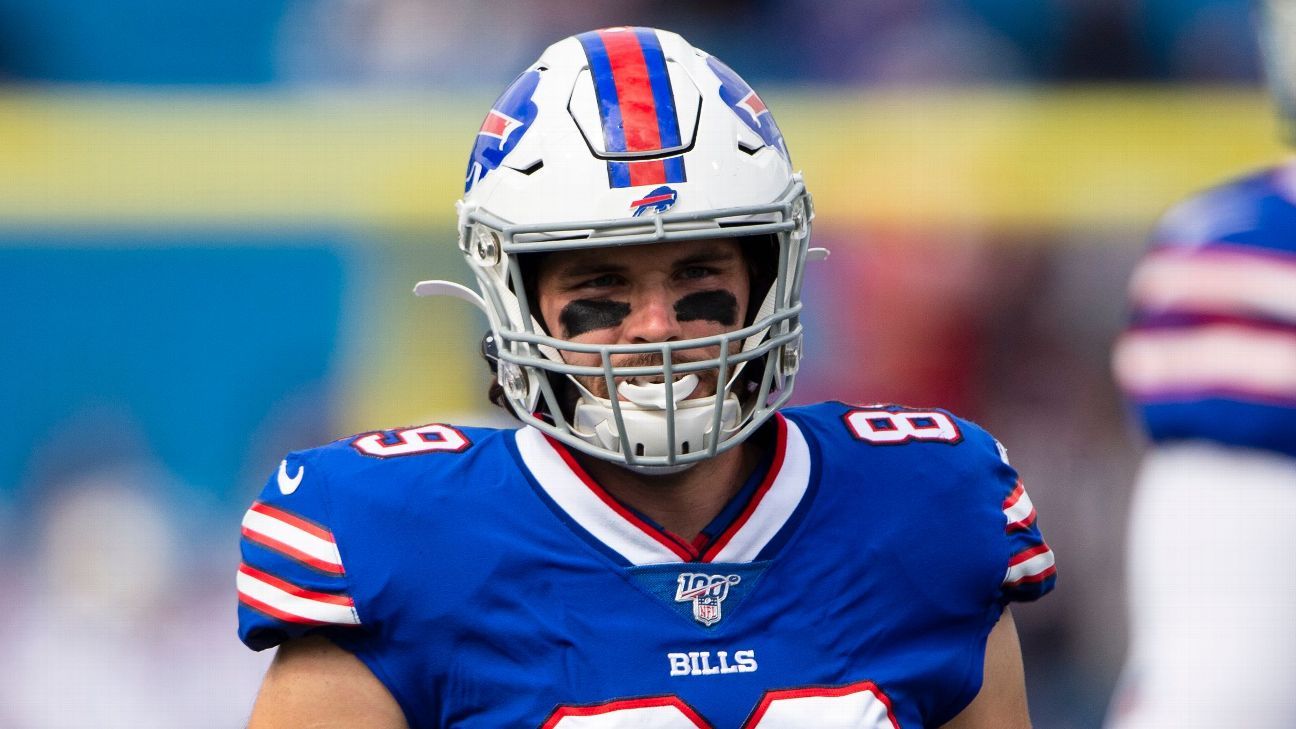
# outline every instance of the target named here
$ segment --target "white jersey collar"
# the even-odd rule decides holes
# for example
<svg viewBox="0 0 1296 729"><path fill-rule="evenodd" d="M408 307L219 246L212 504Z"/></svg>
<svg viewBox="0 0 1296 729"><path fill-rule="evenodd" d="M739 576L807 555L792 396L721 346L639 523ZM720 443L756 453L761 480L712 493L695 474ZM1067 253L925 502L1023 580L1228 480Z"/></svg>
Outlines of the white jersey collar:
<svg viewBox="0 0 1296 729"><path fill-rule="evenodd" d="M697 557L682 542L646 523L596 484L575 462L568 451L530 425L517 431L517 445L523 462L543 491L573 522L633 565L644 565L691 561L735 563L751 562L786 525L806 495L811 471L810 450L804 436L795 423L779 415L774 419L778 430L771 469L741 515Z"/></svg>

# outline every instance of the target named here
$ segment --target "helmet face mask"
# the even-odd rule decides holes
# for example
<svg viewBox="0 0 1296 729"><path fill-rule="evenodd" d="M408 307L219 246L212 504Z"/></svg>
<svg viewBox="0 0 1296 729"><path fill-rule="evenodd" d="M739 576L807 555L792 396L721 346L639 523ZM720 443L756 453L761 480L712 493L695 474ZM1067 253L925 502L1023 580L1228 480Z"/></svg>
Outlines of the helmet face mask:
<svg viewBox="0 0 1296 729"><path fill-rule="evenodd" d="M486 119L470 160L465 195L459 204L459 245L478 281L498 351L497 378L516 416L576 450L647 472L676 471L739 444L790 398L801 347L800 292L814 210L801 178L792 171L782 136L765 106L734 72L673 34L639 27L589 32L555 44L503 94ZM768 291L753 292L747 319L710 336L666 342L594 344L564 340L542 327L534 274L526 269L531 254L718 239L776 242L766 260Z"/></svg>

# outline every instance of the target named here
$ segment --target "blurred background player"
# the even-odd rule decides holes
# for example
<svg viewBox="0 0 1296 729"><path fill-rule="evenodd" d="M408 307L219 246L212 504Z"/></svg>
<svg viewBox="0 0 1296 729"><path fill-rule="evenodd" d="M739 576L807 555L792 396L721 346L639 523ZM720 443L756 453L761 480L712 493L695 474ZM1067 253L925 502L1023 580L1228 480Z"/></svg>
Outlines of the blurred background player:
<svg viewBox="0 0 1296 729"><path fill-rule="evenodd" d="M1129 286L1133 319L1114 350L1114 370L1150 441L1131 506L1127 567L1131 639L1127 665L1108 718L1111 729L1136 729L1234 726L1261 729L1296 726L1296 572L1286 560L1296 551L1296 163L1289 162L1215 187L1176 206L1164 217ZM1296 103L1296 1L1269 0L1258 5L1258 20L1272 89L1288 123L1288 139Z"/></svg>

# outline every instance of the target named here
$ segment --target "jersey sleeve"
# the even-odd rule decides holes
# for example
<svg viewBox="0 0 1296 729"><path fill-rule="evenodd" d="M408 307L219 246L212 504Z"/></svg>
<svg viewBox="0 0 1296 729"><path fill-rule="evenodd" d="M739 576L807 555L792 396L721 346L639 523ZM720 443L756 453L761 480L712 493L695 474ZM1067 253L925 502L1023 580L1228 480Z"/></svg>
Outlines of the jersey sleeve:
<svg viewBox="0 0 1296 729"><path fill-rule="evenodd" d="M284 459L245 514L241 524L241 562L237 575L239 637L252 649L261 650L313 632L345 631L351 636L362 625L329 513L326 475L303 453L294 453Z"/></svg>
<svg viewBox="0 0 1296 729"><path fill-rule="evenodd" d="M1198 440L1296 455L1296 308L1296 205L1278 191L1273 173L1226 184L1178 205L1162 219L1146 254L1133 272L1129 288L1130 323L1113 348L1113 370L1127 401L1149 439L1155 443Z"/></svg>
<svg viewBox="0 0 1296 729"><path fill-rule="evenodd" d="M1004 495L1000 506L1003 516L1003 532L1008 558L1001 586L1001 603L1034 601L1051 591L1055 586L1057 573L1054 554L1044 539L1037 521L1037 512L1017 472L1008 462L1006 451L998 441L991 438L998 453L998 461L993 467L995 481Z"/></svg>
<svg viewBox="0 0 1296 729"><path fill-rule="evenodd" d="M794 409L796 420L812 428L820 442L844 454L857 454L837 477L852 481L866 479L902 485L889 498L904 500L895 510L925 528L910 530L922 538L906 543L906 559L914 558L912 571L933 574L939 570L953 571L941 582L943 599L960 600L972 595L978 604L1036 600L1054 589L1057 573L1054 555L1041 533L1036 510L1004 447L982 427L944 410L881 404L854 406L835 402ZM923 488L912 488L914 481L924 484Z"/></svg>

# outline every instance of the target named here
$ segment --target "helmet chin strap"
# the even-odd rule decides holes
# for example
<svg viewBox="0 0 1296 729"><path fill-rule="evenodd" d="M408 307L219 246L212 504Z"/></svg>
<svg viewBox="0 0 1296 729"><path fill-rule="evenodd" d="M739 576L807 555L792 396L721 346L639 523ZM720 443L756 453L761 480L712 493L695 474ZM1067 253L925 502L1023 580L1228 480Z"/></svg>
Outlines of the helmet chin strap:
<svg viewBox="0 0 1296 729"><path fill-rule="evenodd" d="M634 456L657 457L692 452L709 448L713 438L735 428L739 420L741 410L737 396L725 394L720 423L720 434L712 429L716 395L691 400L687 399L697 388L700 379L691 372L672 383L669 403L666 383L638 383L625 380L618 385L618 406L628 445ZM621 451L621 440L611 400L597 397L577 381L581 396L575 407L572 432L593 445L616 451ZM676 465L657 466L625 465L629 470L650 475L663 475L682 472L694 463ZM667 412L674 412L674 444L667 442Z"/></svg>

